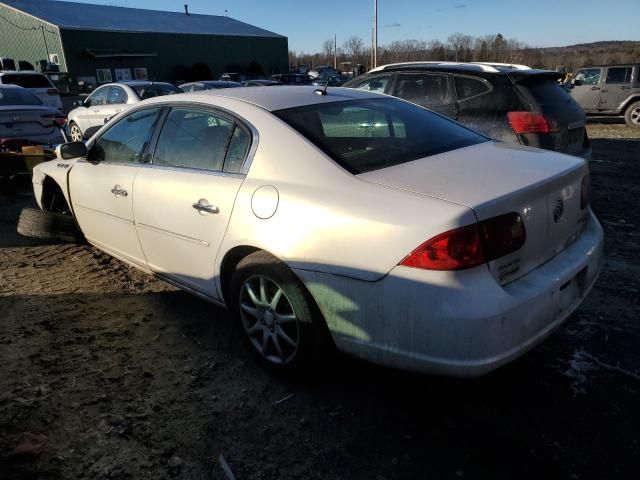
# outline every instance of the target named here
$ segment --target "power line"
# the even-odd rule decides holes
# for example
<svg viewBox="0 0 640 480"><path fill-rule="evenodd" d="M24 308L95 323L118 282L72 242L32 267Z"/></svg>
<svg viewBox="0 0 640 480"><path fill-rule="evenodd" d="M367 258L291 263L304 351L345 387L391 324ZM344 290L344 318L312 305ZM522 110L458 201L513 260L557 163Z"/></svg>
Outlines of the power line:
<svg viewBox="0 0 640 480"><path fill-rule="evenodd" d="M26 31L32 31L41 29L43 31L48 32L46 33L57 35L57 32L51 31L47 29L43 26L37 26L26 28L28 27L23 27L11 21L11 20L4 16L0 14L0 18L2 19L14 27L21 30Z"/></svg>

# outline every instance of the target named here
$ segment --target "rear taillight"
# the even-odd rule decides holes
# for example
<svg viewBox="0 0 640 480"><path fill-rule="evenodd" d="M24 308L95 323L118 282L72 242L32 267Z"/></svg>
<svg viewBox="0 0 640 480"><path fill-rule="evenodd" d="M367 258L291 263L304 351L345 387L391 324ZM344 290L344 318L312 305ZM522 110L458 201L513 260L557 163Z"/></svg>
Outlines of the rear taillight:
<svg viewBox="0 0 640 480"><path fill-rule="evenodd" d="M518 134L535 133L548 133L555 132L559 130L557 122L544 116L543 114L535 112L519 111L513 111L507 113L508 120L514 132Z"/></svg>
<svg viewBox="0 0 640 480"><path fill-rule="evenodd" d="M47 92L48 95L58 95L59 93L57 89L53 88L54 89L48 89Z"/></svg>
<svg viewBox="0 0 640 480"><path fill-rule="evenodd" d="M591 178L589 173L582 178L581 189L581 204L580 202L581 209L585 209L589 205L590 201L591 193Z"/></svg>
<svg viewBox="0 0 640 480"><path fill-rule="evenodd" d="M55 117L54 115L54 120L55 124L59 127L63 127L67 122L67 117L64 115L56 115Z"/></svg>
<svg viewBox="0 0 640 480"><path fill-rule="evenodd" d="M458 270L470 268L496 259L518 250L524 245L526 238L524 224L520 216L516 213L509 213L474 224L448 231L429 240L420 246L399 263L404 266L432 270Z"/></svg>

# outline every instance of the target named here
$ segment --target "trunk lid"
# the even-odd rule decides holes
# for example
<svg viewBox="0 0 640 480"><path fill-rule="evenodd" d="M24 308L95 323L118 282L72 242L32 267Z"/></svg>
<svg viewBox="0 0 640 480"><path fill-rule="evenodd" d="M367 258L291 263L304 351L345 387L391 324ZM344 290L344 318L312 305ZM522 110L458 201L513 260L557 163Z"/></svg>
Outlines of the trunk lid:
<svg viewBox="0 0 640 480"><path fill-rule="evenodd" d="M489 263L489 269L499 283L504 284L514 280L548 261L564 249L580 235L586 223L588 211L580 208L582 179L588 172L585 162L581 159L546 151L498 143L489 142L358 175L364 180L445 200L472 208L480 221L511 212L519 213L525 223L526 239L524 246L517 251Z"/></svg>
<svg viewBox="0 0 640 480"><path fill-rule="evenodd" d="M54 113L50 108L44 107L41 108L32 106L11 106L10 109L6 109L0 108L0 138L24 138L32 136L45 135L51 134L54 129Z"/></svg>

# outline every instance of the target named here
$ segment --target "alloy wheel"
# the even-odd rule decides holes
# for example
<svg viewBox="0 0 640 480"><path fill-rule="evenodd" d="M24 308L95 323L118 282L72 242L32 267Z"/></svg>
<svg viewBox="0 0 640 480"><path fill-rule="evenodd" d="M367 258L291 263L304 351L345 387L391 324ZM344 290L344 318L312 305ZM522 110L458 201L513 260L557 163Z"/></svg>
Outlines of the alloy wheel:
<svg viewBox="0 0 640 480"><path fill-rule="evenodd" d="M243 327L252 345L262 357L273 364L284 365L292 361L297 354L300 341L300 334L297 316L289 299L283 289L274 281L263 275L253 275L245 280L240 290L240 315Z"/></svg>
<svg viewBox="0 0 640 480"><path fill-rule="evenodd" d="M630 117L632 122L637 125L640 125L640 107L635 107L631 112Z"/></svg>
<svg viewBox="0 0 640 480"><path fill-rule="evenodd" d="M78 126L74 124L70 128L70 133L71 139L75 142L79 142L83 140L83 136Z"/></svg>

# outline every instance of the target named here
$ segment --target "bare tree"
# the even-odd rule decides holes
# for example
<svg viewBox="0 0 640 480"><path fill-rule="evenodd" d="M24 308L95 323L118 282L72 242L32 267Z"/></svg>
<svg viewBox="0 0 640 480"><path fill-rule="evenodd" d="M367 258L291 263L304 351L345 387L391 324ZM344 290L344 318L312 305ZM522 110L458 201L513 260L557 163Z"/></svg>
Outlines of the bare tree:
<svg viewBox="0 0 640 480"><path fill-rule="evenodd" d="M323 59L323 63L329 64L333 64L334 51L335 47L334 39L332 38L324 41L322 51Z"/></svg>
<svg viewBox="0 0 640 480"><path fill-rule="evenodd" d="M471 50L473 43L473 37L458 32L451 35L447 38L447 45L449 49L453 51L455 61L472 61L472 55Z"/></svg>
<svg viewBox="0 0 640 480"><path fill-rule="evenodd" d="M355 35L348 38L343 44L343 48L346 54L351 57L351 60L354 66L360 62L360 56L362 55L364 48L364 44L362 39L358 36Z"/></svg>

